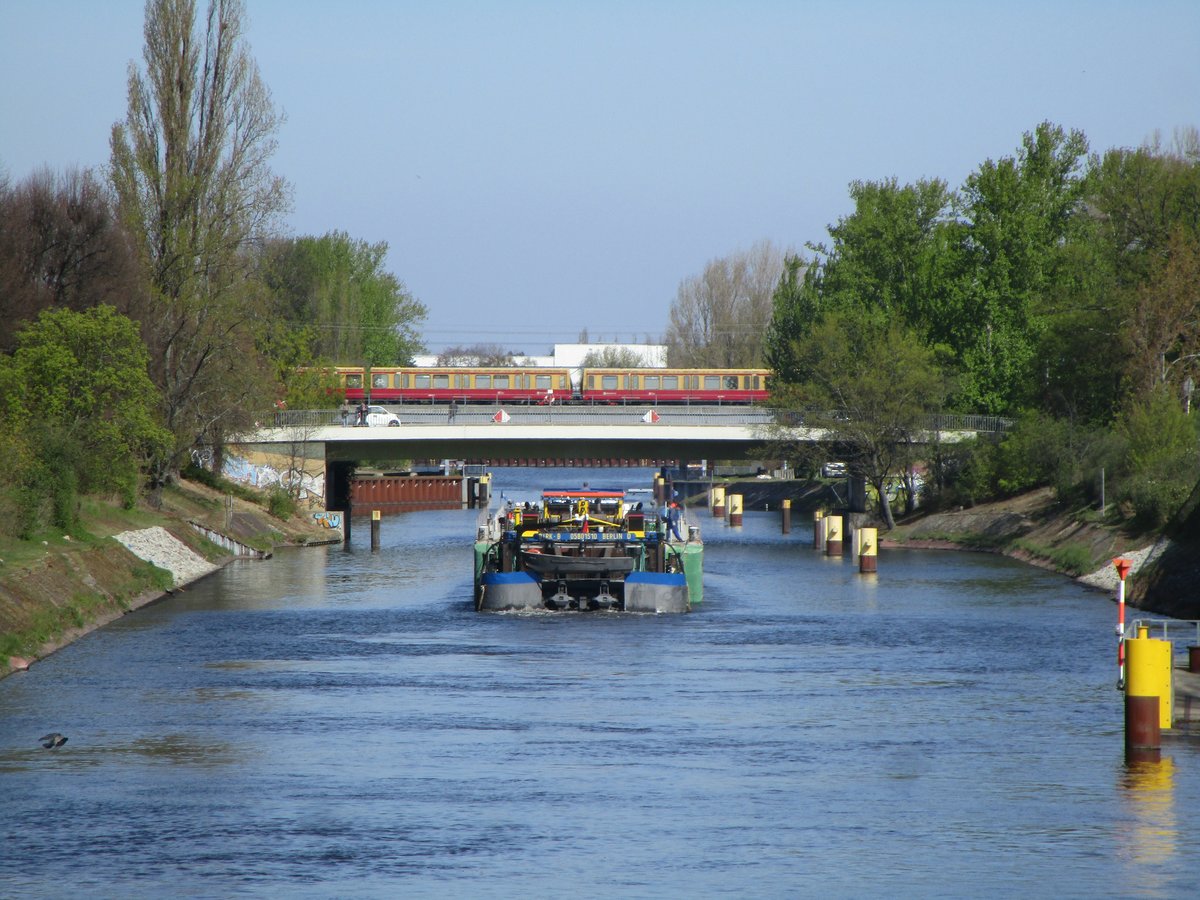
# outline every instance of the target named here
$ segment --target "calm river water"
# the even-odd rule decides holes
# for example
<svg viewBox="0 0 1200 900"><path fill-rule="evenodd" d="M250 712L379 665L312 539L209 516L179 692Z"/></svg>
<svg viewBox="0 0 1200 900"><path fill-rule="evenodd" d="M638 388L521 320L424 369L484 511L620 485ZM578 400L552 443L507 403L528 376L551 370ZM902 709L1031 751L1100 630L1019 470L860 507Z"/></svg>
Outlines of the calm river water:
<svg viewBox="0 0 1200 900"><path fill-rule="evenodd" d="M749 512L736 530L697 512L707 542L704 604L688 616L476 614L470 602L474 511L416 512L383 520L383 552L370 553L368 521L357 523L354 546L287 551L266 562L235 564L166 601L136 612L0 684L0 896L494 896L503 897L596 896L1194 896L1200 853L1200 748L1195 739L1167 738L1162 764L1131 770L1124 766L1120 695L1114 688L1114 604L1058 576L985 554L885 550L876 578L814 553L807 523L782 536L777 513ZM499 470L495 490L522 500L546 486L649 486L650 470ZM58 751L42 750L35 739L53 729L70 736Z"/></svg>

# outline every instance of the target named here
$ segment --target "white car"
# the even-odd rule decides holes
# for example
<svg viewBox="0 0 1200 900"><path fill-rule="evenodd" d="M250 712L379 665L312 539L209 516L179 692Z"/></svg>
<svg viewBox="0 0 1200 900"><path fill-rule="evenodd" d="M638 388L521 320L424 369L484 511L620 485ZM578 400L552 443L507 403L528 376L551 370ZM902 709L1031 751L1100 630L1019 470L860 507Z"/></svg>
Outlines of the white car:
<svg viewBox="0 0 1200 900"><path fill-rule="evenodd" d="M400 419L393 413L381 406L375 405L370 405L367 409L367 425L372 426L400 426Z"/></svg>

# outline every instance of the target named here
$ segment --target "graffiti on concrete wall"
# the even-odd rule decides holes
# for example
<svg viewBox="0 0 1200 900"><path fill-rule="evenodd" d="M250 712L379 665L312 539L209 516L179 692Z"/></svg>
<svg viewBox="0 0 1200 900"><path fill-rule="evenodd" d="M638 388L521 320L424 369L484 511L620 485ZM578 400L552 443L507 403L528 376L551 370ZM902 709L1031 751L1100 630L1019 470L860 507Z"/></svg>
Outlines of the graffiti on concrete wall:
<svg viewBox="0 0 1200 900"><path fill-rule="evenodd" d="M335 511L321 511L312 513L312 518L322 527L332 529L340 529L342 526L342 513Z"/></svg>
<svg viewBox="0 0 1200 900"><path fill-rule="evenodd" d="M268 488L277 485L287 490L298 500L324 500L324 473L314 474L293 468L280 469L268 464L256 464L242 456L228 455L224 459L223 475L231 480L261 488Z"/></svg>

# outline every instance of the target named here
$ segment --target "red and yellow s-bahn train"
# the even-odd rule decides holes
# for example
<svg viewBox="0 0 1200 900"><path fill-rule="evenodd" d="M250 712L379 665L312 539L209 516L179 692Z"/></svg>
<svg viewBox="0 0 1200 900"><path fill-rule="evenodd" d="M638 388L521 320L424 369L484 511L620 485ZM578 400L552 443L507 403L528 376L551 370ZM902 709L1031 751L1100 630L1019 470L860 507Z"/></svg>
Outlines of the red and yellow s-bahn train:
<svg viewBox="0 0 1200 900"><path fill-rule="evenodd" d="M705 403L751 404L766 401L768 394L768 369L639 368L463 367L338 367L334 370L347 402L370 401L376 403L580 403L589 404L660 403L668 404Z"/></svg>

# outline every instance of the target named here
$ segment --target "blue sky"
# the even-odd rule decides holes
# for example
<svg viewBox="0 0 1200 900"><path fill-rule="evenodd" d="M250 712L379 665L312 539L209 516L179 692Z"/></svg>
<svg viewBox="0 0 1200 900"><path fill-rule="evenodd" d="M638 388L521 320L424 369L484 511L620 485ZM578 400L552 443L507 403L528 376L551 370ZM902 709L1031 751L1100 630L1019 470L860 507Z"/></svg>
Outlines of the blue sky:
<svg viewBox="0 0 1200 900"><path fill-rule="evenodd" d="M429 2L248 0L250 46L278 106L286 113L274 166L295 188L290 234L321 234L334 229L390 245L389 267L430 310L424 337L431 348L488 341L533 354L588 330L593 341L661 336L680 281L701 272L706 262L766 240L798 250L850 211L846 185L856 179L941 177L955 187L984 160L1014 153L1022 134L1044 120L1085 131L1094 151L1140 144L1155 131L1200 126L1200 2L789 2ZM39 167L104 166L112 123L124 117L127 65L141 60L143 3L131 0L0 0L0 169L16 182Z"/></svg>

